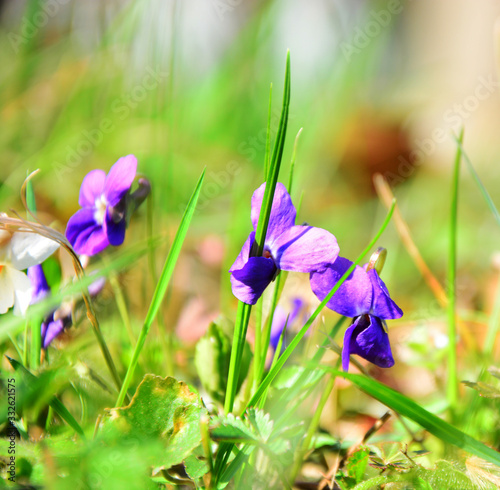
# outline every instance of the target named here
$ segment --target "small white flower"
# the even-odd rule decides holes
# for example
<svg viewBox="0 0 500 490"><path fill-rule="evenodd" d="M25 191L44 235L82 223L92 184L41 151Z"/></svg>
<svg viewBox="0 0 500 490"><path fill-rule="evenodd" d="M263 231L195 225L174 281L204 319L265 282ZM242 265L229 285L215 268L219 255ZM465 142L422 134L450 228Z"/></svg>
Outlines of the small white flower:
<svg viewBox="0 0 500 490"><path fill-rule="evenodd" d="M0 314L6 313L13 305L15 315L24 315L30 303L32 295L32 286L27 276L22 270L41 263L53 253L60 246L57 242L36 234L27 232L10 232L6 230L0 230Z"/></svg>

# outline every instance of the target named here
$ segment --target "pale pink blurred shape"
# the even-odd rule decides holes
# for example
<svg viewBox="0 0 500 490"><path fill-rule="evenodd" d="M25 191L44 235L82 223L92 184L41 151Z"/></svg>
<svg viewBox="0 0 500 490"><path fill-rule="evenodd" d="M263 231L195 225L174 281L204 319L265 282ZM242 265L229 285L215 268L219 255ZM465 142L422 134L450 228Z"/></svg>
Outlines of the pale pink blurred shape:
<svg viewBox="0 0 500 490"><path fill-rule="evenodd" d="M198 251L200 258L202 262L209 266L217 266L221 264L223 260L225 251L224 242L220 236L215 235L211 234L204 237L198 247Z"/></svg>
<svg viewBox="0 0 500 490"><path fill-rule="evenodd" d="M177 337L184 342L191 343L195 342L204 335L210 323L216 319L219 313L213 311L209 311L206 303L201 297L197 297L190 300L185 306L181 313L177 323L176 332Z"/></svg>

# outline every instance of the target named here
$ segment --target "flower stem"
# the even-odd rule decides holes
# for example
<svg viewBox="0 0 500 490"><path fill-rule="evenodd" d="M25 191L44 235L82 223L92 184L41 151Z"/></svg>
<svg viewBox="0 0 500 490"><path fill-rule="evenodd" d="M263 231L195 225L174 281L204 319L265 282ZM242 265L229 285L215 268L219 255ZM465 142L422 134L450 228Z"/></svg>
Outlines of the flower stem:
<svg viewBox="0 0 500 490"><path fill-rule="evenodd" d="M296 454L295 460L290 481L295 481L296 477L300 470L303 458L308 451L309 451L312 439L319 425L321 415L335 384L336 376L337 375L331 374L326 384L314 414L309 425L308 430L299 450ZM338 370L341 358L339 356L339 359L336 367Z"/></svg>
<svg viewBox="0 0 500 490"><path fill-rule="evenodd" d="M463 140L463 128L458 139L460 145L458 145L455 158L452 182L452 187L449 238L448 287L448 367L447 390L447 398L452 413L456 406L458 399L457 358L456 353L457 343L456 338L457 334L456 329L456 276L457 224L458 196L459 178L460 164L462 156L461 144Z"/></svg>
<svg viewBox="0 0 500 490"><path fill-rule="evenodd" d="M115 271L110 271L109 278L110 284L113 290L115 298L116 303L123 323L128 334L131 345L134 345L136 341L132 328L126 304L126 302Z"/></svg>
<svg viewBox="0 0 500 490"><path fill-rule="evenodd" d="M233 341L230 360L224 410L226 414L232 412L239 378L239 371L243 350L245 343L249 319L252 306L243 302L239 301L233 337Z"/></svg>

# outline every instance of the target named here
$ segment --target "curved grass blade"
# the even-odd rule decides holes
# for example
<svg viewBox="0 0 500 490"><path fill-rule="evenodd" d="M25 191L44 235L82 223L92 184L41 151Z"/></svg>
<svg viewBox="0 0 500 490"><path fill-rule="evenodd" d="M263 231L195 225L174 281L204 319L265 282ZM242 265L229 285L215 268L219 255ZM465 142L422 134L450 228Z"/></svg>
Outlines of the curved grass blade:
<svg viewBox="0 0 500 490"><path fill-rule="evenodd" d="M399 414L412 420L420 425L429 432L440 439L444 442L460 448L483 459L500 466L500 453L480 442L424 409L412 400L404 395L374 380L361 375L345 373L329 368L321 367L337 375L342 376L350 381L367 394L376 399Z"/></svg>
<svg viewBox="0 0 500 490"><path fill-rule="evenodd" d="M148 311L132 357L115 406L120 407L123 403L140 355L150 328L157 314L167 289L191 221L192 220L203 182L205 174L205 169L204 169L187 206L168 255L158 282Z"/></svg>

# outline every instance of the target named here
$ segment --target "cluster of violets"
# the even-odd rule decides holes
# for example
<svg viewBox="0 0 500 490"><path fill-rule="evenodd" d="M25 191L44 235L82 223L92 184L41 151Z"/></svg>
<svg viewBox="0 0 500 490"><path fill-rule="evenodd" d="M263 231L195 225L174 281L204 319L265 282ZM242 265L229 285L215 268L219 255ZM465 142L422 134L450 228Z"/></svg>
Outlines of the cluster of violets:
<svg viewBox="0 0 500 490"><path fill-rule="evenodd" d="M309 273L312 290L319 300L324 300L343 275L353 263L347 259L339 256L339 249L336 238L326 230L309 226L295 225L296 210L284 185L277 183L262 257L252 256L255 232L251 232L240 253L230 269L233 294L241 301L252 305L256 303L270 283L274 280L281 270ZM374 268L357 266L327 303L327 307L340 314L353 318L353 322L345 332L342 356L343 370L348 371L350 355L355 354L380 367L387 368L394 364L385 320L399 318L404 314L391 298L385 285ZM256 231L265 189L265 182L252 194L251 221ZM276 322L274 337L276 344L280 336L278 324L284 326L282 319ZM289 317L297 315L297 304Z"/></svg>
<svg viewBox="0 0 500 490"><path fill-rule="evenodd" d="M131 188L136 176L137 160L133 154L119 159L111 168L108 174L99 169L93 170L86 175L80 188L79 199L80 209L69 219L66 230L66 237L83 262L87 263L89 257L98 254L110 245L117 246L123 243L125 236L125 231L132 213L144 200L150 192L150 183L142 177L138 181L138 188L132 193ZM39 302L50 295L50 289L41 264L56 251L59 245L51 239L32 233L0 230L0 313L4 313L13 306L15 315L24 315L29 305ZM73 303L64 303L49 313L43 320L41 326L42 347L46 349L53 340L72 324ZM104 281L101 277L89 286L90 295L95 296L103 289ZM27 269L27 275L22 271Z"/></svg>

